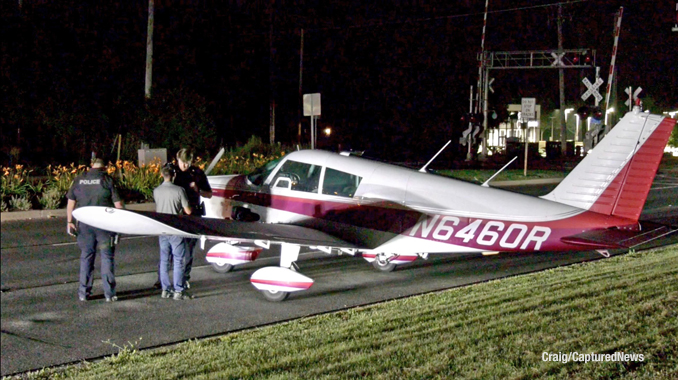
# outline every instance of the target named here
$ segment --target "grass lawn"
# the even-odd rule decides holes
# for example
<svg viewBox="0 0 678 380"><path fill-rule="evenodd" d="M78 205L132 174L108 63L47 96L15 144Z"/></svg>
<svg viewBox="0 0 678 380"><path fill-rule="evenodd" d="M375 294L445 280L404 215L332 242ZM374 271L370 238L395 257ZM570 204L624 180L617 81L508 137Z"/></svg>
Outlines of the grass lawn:
<svg viewBox="0 0 678 380"><path fill-rule="evenodd" d="M122 348L118 354L97 362L46 370L24 375L30 378L119 379L219 379L237 378L254 379L335 379L352 378L389 379L460 378L483 379L580 378L677 379L678 373L678 245L655 250L632 253L594 262L580 264L337 312L225 335L221 337L187 342L163 349L139 351L130 346ZM643 360L581 362L543 361L544 355L572 352L583 354L643 354Z"/></svg>

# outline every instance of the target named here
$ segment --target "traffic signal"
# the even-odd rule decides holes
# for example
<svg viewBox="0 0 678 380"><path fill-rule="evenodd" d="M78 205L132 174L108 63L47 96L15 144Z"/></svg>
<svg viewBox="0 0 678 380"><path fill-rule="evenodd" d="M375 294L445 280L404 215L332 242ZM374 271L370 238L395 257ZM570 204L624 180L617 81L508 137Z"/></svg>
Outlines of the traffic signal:
<svg viewBox="0 0 678 380"><path fill-rule="evenodd" d="M591 111L591 117L598 122L602 120L604 115L602 111L599 107L594 107Z"/></svg>
<svg viewBox="0 0 678 380"><path fill-rule="evenodd" d="M582 120L586 120L588 117L590 113L590 110L588 106L582 106L577 109L577 113L579 116L581 121Z"/></svg>
<svg viewBox="0 0 678 380"><path fill-rule="evenodd" d="M494 110L489 110L488 113L488 126L491 128L497 128L501 121L498 113Z"/></svg>

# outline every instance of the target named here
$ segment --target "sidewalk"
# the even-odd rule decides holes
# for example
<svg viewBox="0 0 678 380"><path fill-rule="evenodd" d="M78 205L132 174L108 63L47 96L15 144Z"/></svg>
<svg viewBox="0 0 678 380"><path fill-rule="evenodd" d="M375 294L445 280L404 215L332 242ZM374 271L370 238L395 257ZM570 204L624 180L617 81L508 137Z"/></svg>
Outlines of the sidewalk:
<svg viewBox="0 0 678 380"><path fill-rule="evenodd" d="M40 210L18 211L4 212L0 213L0 223L11 221L57 218L66 217L66 209L46 210ZM155 211L155 203L137 203L135 204L126 204L125 208L130 210L141 211Z"/></svg>

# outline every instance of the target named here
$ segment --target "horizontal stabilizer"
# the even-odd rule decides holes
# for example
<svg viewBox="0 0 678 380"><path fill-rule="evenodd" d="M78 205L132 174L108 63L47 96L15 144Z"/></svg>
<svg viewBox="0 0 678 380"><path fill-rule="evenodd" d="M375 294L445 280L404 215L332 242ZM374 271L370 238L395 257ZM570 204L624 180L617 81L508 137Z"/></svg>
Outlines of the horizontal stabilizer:
<svg viewBox="0 0 678 380"><path fill-rule="evenodd" d="M667 226L653 223L642 223L642 229L637 231L609 229L591 231L561 238L562 242L575 245L585 246L591 249L615 249L634 248L640 245L654 240L660 238L677 231Z"/></svg>

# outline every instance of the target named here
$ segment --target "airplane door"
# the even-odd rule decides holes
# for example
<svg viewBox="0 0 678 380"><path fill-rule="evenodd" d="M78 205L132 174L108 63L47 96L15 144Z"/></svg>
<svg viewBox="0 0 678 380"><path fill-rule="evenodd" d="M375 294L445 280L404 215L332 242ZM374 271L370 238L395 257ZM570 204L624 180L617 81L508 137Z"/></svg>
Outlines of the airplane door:
<svg viewBox="0 0 678 380"><path fill-rule="evenodd" d="M266 221L272 223L295 223L310 218L315 217L318 212L317 208L320 202L319 185L322 166L287 160L277 172L272 180L269 188L271 201L266 217Z"/></svg>

